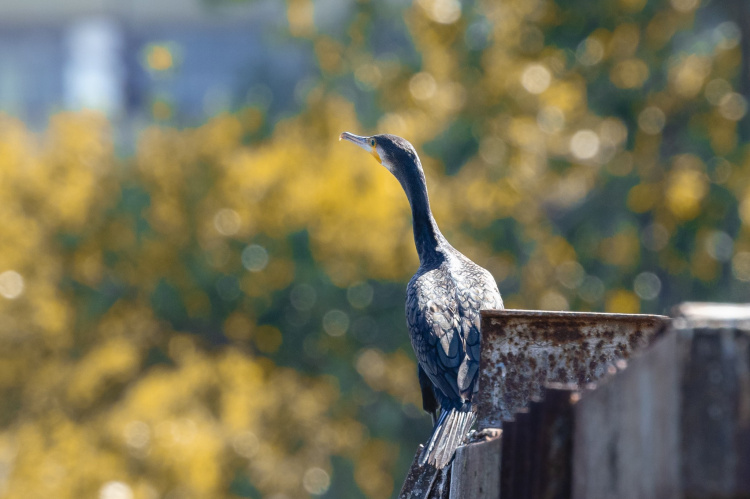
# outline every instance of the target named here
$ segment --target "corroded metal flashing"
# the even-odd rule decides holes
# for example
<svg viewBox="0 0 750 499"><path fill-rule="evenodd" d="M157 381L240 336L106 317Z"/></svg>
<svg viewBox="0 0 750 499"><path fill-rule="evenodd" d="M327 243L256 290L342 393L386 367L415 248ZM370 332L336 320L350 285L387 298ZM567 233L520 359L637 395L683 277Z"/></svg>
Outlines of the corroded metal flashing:
<svg viewBox="0 0 750 499"><path fill-rule="evenodd" d="M648 346L666 327L670 319L664 316L652 315L533 311L523 310L482 310L482 345L480 363L479 391L476 396L479 429L502 427L502 421L511 421L515 414L527 407L530 401L541 397L544 385L550 382L572 384L582 387L597 380L615 369L616 362L626 360L636 351Z"/></svg>

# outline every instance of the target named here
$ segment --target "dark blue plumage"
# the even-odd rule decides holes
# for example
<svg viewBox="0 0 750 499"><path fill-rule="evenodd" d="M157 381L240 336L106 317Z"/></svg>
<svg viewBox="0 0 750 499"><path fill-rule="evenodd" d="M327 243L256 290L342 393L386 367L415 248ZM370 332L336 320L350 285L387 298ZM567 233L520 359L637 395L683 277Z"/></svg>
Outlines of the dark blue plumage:
<svg viewBox="0 0 750 499"><path fill-rule="evenodd" d="M475 415L471 402L477 387L480 345L480 309L503 309L502 300L494 279L488 271L477 265L451 246L441 233L430 210L424 173L419 159L412 145L402 138L391 135L378 135L366 138L344 132L341 138L351 141L369 152L399 180L411 204L415 242L421 265L407 286L406 317L412 345L420 365L420 376L425 410L433 413L436 399L441 411L431 435L420 458L420 464L429 463L441 469L450 462L455 451L475 421ZM433 384L431 394L425 377Z"/></svg>

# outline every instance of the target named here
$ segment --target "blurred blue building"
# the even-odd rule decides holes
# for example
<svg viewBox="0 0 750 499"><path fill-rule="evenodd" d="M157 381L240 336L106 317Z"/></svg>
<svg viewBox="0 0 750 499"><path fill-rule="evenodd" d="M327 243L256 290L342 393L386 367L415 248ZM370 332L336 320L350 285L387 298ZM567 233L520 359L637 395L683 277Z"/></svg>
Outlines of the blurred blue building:
<svg viewBox="0 0 750 499"><path fill-rule="evenodd" d="M102 111L121 129L136 129L156 118L180 126L195 125L222 110L250 105L261 106L273 117L295 110L295 86L316 69L310 48L286 36L286 6L283 2L265 1L242 2L214 0L66 0L1 0L0 5L0 111L18 117L36 129L45 127L49 114L62 110L88 108Z"/></svg>

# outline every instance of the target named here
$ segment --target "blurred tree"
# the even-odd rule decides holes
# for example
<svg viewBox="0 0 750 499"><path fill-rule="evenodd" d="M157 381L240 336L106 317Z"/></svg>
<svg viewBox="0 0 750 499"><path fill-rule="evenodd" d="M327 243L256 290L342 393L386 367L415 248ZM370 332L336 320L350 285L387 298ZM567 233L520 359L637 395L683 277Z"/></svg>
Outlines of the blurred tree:
<svg viewBox="0 0 750 499"><path fill-rule="evenodd" d="M746 38L747 12L734 2L615 0L589 2L526 0L491 1L419 0L412 5L364 2L333 8L326 2L288 1L289 36L313 47L320 74L298 88L304 111L269 128L262 107L218 116L196 129L151 128L143 132L134 158L117 158L107 124L90 113L56 115L45 135L35 136L10 117L0 121L0 398L0 496L13 497L185 498L190 497L387 497L395 494L416 446L429 433L429 418L420 415L416 371L403 320L404 283L416 267L407 201L387 171L335 140L341 131L384 131L408 137L423 156L436 217L452 243L493 272L509 307L663 313L680 300L746 300L750 293L750 163L747 145Z"/></svg>

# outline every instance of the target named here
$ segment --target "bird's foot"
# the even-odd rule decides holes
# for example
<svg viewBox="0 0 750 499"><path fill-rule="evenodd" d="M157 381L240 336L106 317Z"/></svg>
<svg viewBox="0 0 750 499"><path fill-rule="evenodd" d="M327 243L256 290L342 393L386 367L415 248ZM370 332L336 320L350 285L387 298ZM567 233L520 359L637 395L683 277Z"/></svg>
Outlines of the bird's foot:
<svg viewBox="0 0 750 499"><path fill-rule="evenodd" d="M479 431L474 430L469 433L466 440L469 442L477 442L493 440L501 435L502 430L497 428L486 428Z"/></svg>

